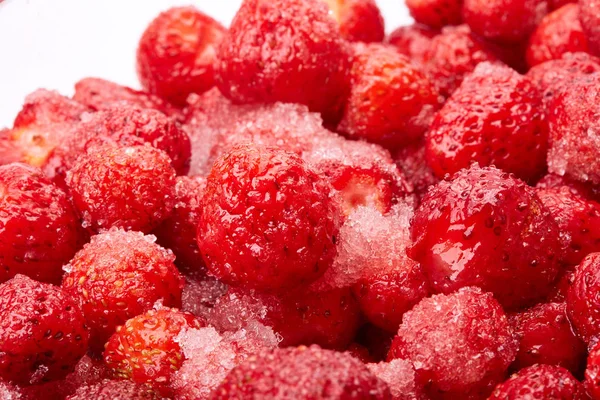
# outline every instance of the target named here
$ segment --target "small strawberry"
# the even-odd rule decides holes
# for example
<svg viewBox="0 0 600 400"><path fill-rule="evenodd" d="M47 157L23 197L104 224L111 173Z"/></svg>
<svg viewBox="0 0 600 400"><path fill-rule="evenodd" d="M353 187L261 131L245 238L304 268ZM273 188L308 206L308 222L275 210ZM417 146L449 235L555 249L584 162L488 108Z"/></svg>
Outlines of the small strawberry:
<svg viewBox="0 0 600 400"><path fill-rule="evenodd" d="M332 12L334 17L338 23L341 35L345 39L352 42L381 42L385 35L385 31L384 20L375 0L324 0L328 5Z"/></svg>
<svg viewBox="0 0 600 400"><path fill-rule="evenodd" d="M156 310L151 310L129 320L114 333L106 344L104 354L104 360L116 378L128 379L141 384L148 384L165 396L169 396L169 386L173 373L180 368L184 360L184 353L177 340L178 334L187 329L195 329L205 326L203 322L192 315L174 309L163 308Z"/></svg>
<svg viewBox="0 0 600 400"><path fill-rule="evenodd" d="M428 26L435 29L439 29L449 25L459 25L462 21L462 14L463 0L406 0L406 5L411 15L417 22Z"/></svg>

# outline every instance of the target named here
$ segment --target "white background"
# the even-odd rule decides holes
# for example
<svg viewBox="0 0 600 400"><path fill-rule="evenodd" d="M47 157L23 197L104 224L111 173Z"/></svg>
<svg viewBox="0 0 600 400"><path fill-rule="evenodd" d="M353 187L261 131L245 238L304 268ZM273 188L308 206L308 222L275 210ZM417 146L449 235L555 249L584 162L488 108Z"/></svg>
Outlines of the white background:
<svg viewBox="0 0 600 400"><path fill-rule="evenodd" d="M137 42L147 24L160 12L172 6L193 4L206 13L217 19L227 26L242 0L33 0L0 0L0 128L12 126L12 122L21 105L25 95L40 87L57 90L71 96L74 83L85 76L97 76L138 88L134 65ZM398 26L407 24L410 20L402 0L377 0L386 21L387 32Z"/></svg>

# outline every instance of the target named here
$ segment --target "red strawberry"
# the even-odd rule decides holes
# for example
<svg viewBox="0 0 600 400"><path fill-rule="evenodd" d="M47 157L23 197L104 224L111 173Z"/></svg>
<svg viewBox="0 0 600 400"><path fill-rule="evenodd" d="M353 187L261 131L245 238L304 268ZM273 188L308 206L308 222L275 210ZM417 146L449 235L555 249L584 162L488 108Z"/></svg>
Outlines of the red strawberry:
<svg viewBox="0 0 600 400"><path fill-rule="evenodd" d="M115 107L125 102L130 104L134 107L155 109L169 116L178 117L180 116L181 111L157 96L141 91L136 90L104 79L89 77L78 81L75 85L75 91L73 99L97 111Z"/></svg>
<svg viewBox="0 0 600 400"><path fill-rule="evenodd" d="M431 189L424 198L412 221L412 235L415 243L409 254L423 266L433 292L450 293L463 286L478 286L493 293L505 307L514 308L525 306L548 294L561 270L559 260L563 244L559 237L558 226L533 189L517 179L494 168L482 168L475 165L467 170L461 170L451 180L443 181Z"/></svg>
<svg viewBox="0 0 600 400"><path fill-rule="evenodd" d="M600 345L596 344L596 345L591 346L589 353L585 374L584 384L588 394L594 400L600 399Z"/></svg>
<svg viewBox="0 0 600 400"><path fill-rule="evenodd" d="M472 72L479 63L486 61L495 62L497 57L483 42L472 34L468 26L463 26L443 28L442 33L433 38L429 47L425 52L423 59L424 67L432 81L438 88L440 94L447 97L459 87L465 76Z"/></svg>
<svg viewBox="0 0 600 400"><path fill-rule="evenodd" d="M323 113L326 120L337 120L339 108L348 91L347 70L349 66L348 49L335 22L328 14L329 10L326 4L320 0L244 0L230 27L219 49L217 63L217 85L223 94L236 103L274 102L278 101L308 105L311 111Z"/></svg>
<svg viewBox="0 0 600 400"><path fill-rule="evenodd" d="M424 59L424 54L431 45L432 40L438 33L438 32L422 25L414 24L415 25L403 26L398 28L391 33L387 39L386 42L393 46L402 54L406 56L415 64L421 64Z"/></svg>
<svg viewBox="0 0 600 400"><path fill-rule="evenodd" d="M519 340L520 345L515 362L512 365L513 370L517 371L536 364L544 364L560 366L567 369L574 374L579 375L585 362L586 346L574 333L567 316L565 303L542 303L530 309L510 315L509 320Z"/></svg>
<svg viewBox="0 0 600 400"><path fill-rule="evenodd" d="M589 43L591 49L594 54L600 56L600 13L597 12L600 7L600 0L579 0L578 4L581 8L580 20L585 32L586 32Z"/></svg>
<svg viewBox="0 0 600 400"><path fill-rule="evenodd" d="M384 20L376 3L374 0L323 0L327 3L339 25L340 32L343 38L349 41L356 42L381 42L385 35Z"/></svg>
<svg viewBox="0 0 600 400"><path fill-rule="evenodd" d="M353 138L362 139L379 144L388 148L396 148L419 139L429 126L434 113L440 105L437 91L424 73L410 64L409 60L390 47L377 44L359 45L354 46L355 52L350 73L351 83L351 92L345 107L342 119L337 129Z"/></svg>
<svg viewBox="0 0 600 400"><path fill-rule="evenodd" d="M89 153L80 157L72 169L68 172L66 182L72 195L75 206L82 218L84 225L94 231L116 227L145 232L149 232L167 218L174 206L175 172L171 166L167 154L147 144L143 146L118 147L106 146L92 149Z"/></svg>
<svg viewBox="0 0 600 400"><path fill-rule="evenodd" d="M534 399L554 399L577 400L585 400L589 399L584 386L565 369L561 367L555 366L539 364L523 369L502 384L498 385L488 400L511 400Z"/></svg>
<svg viewBox="0 0 600 400"><path fill-rule="evenodd" d="M424 142L419 142L401 149L394 154L394 160L399 169L404 175L408 182L413 188L415 193L419 200L424 196L428 188L436 184L439 180L435 175L427 163L426 158L426 147Z"/></svg>
<svg viewBox="0 0 600 400"><path fill-rule="evenodd" d="M227 30L218 22L191 6L172 8L162 13L151 22L140 39L137 55L137 70L140 81L146 90L174 104L184 106L189 93L201 93L210 89L214 84L213 64L216 57L216 51Z"/></svg>
<svg viewBox="0 0 600 400"><path fill-rule="evenodd" d="M72 371L79 360L87 351L89 332L85 324L84 317L77 300L69 296L61 289L53 285L37 282L23 275L17 275L11 280L0 285L0 377L23 385L32 384L63 378Z"/></svg>
<svg viewBox="0 0 600 400"><path fill-rule="evenodd" d="M507 319L499 303L488 293L483 293L479 288L464 288L450 295L437 295L423 300L410 311L406 313L389 353L388 361L399 358L411 361L417 373L417 380L424 385L430 399L484 399L498 382L502 380L509 365L513 361L516 354L518 342L514 338Z"/></svg>
<svg viewBox="0 0 600 400"><path fill-rule="evenodd" d="M448 25L459 25L462 21L462 14L463 0L406 0L406 5L416 22L438 29Z"/></svg>
<svg viewBox="0 0 600 400"><path fill-rule="evenodd" d="M65 193L55 186L36 168L23 164L0 165L0 282L4 282L17 274L24 274L40 281L59 283L63 274L62 266L69 261L83 243L84 238L76 215Z"/></svg>
<svg viewBox="0 0 600 400"><path fill-rule="evenodd" d="M261 398L278 399L319 399L323 398L340 399L369 399L376 400L391 399L388 386L372 374L363 363L348 354L321 349L317 346L306 347L302 346L297 348L278 349L252 357L232 370L218 388L213 392L212 399L257 399Z"/></svg>
<svg viewBox="0 0 600 400"><path fill-rule="evenodd" d="M281 292L293 287L310 283L323 275L332 263L335 255L335 237L338 231L333 203L329 197L329 187L295 154L247 145L238 147L216 161L207 180L207 185L201 205L202 210L198 228L198 244L209 271L224 282L240 286Z"/></svg>
<svg viewBox="0 0 600 400"><path fill-rule="evenodd" d="M587 255L583 260L576 268L572 279L572 283L567 294L567 309L570 320L579 336L589 344L597 339L600 334L600 299L597 294L600 287L600 253L594 253Z"/></svg>
<svg viewBox="0 0 600 400"><path fill-rule="evenodd" d="M426 138L428 163L439 178L452 174L474 162L484 166L494 165L527 181L533 181L545 173L548 132L548 127L543 110L540 93L532 82L508 67L484 63L480 63L472 74L466 77L462 84L452 95L436 115Z"/></svg>
<svg viewBox="0 0 600 400"><path fill-rule="evenodd" d="M549 14L543 19L529 39L527 54L527 64L532 67L545 61L554 59L558 59L564 54L568 52L586 52L589 50L587 38L581 26L579 19L580 10L578 4L568 4L563 7Z"/></svg>
<svg viewBox="0 0 600 400"><path fill-rule="evenodd" d="M92 344L95 350L101 349L117 327L129 319L151 309L158 300L166 307L181 307L181 291L185 283L173 263L174 255L154 243L155 238L136 232L127 232L113 228L105 233L94 236L89 243L80 250L66 267L67 271L62 286L65 291L81 301L86 320L92 334Z"/></svg>
<svg viewBox="0 0 600 400"><path fill-rule="evenodd" d="M548 11L548 7L547 0L464 0L463 16L465 21L471 28L473 32L483 37L492 41L504 43L513 43L522 41L527 39L529 35L535 28Z"/></svg>
<svg viewBox="0 0 600 400"><path fill-rule="evenodd" d="M164 396L169 396L169 384L174 372L180 368L184 358L184 353L177 340L178 335L185 329L195 329L205 326L204 322L187 313L172 309L162 308L157 310L152 310L128 320L123 326L118 328L105 346L104 359L116 378L129 379L137 383L146 383L156 389Z"/></svg>
<svg viewBox="0 0 600 400"><path fill-rule="evenodd" d="M598 202L600 199L600 188L589 183L580 182L561 176L553 174L548 174L537 183L536 187L542 190L549 189L559 189L566 186L572 194L576 196L584 199Z"/></svg>

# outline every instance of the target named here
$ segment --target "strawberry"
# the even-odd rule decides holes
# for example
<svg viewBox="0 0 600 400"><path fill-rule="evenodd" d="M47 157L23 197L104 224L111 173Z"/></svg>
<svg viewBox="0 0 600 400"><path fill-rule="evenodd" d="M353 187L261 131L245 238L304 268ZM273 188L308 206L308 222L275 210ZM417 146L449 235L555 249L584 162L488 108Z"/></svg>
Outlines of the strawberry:
<svg viewBox="0 0 600 400"><path fill-rule="evenodd" d="M600 7L600 0L579 0L578 4L581 8L580 13L580 20L589 42L590 48L595 55L600 56L600 14L597 12Z"/></svg>
<svg viewBox="0 0 600 400"><path fill-rule="evenodd" d="M331 10L334 18L338 23L341 35L345 39L352 42L381 42L385 35L384 20L378 7L374 0L324 0Z"/></svg>
<svg viewBox="0 0 600 400"><path fill-rule="evenodd" d="M151 310L129 320L114 333L105 346L104 357L105 362L117 379L128 379L141 384L149 384L163 395L168 397L170 393L169 384L174 372L180 368L184 358L184 353L177 340L178 334L187 329L195 329L205 326L204 322L187 313L182 312L175 309L162 308L157 310Z"/></svg>
<svg viewBox="0 0 600 400"><path fill-rule="evenodd" d="M107 379L93 385L86 385L81 387L72 395L66 398L66 400L113 400L117 399L122 400L161 400L160 396L145 385L140 385L129 381L115 380L109 380Z"/></svg>
<svg viewBox="0 0 600 400"><path fill-rule="evenodd" d="M462 21L462 12L463 0L406 0L406 5L415 21L435 29L439 29L449 25L459 25Z"/></svg>
<svg viewBox="0 0 600 400"><path fill-rule="evenodd" d="M570 320L579 336L588 344L595 341L600 333L600 300L597 295L600 284L600 253L590 253L576 268L572 278L572 282L567 293L567 309Z"/></svg>

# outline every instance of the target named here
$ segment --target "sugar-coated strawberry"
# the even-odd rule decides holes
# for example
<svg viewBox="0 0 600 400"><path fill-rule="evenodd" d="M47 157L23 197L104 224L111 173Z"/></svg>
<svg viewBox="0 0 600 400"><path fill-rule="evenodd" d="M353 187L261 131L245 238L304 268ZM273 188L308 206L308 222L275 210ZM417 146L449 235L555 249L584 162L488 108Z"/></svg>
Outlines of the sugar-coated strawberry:
<svg viewBox="0 0 600 400"><path fill-rule="evenodd" d="M426 392L432 400L443 399L485 399L497 383L503 380L508 367L515 357L518 345L502 308L492 295L477 288L464 288L450 295L437 295L423 300L404 316L402 323L388 355L389 360L400 358L411 361L416 371L418 381L425 385Z"/></svg>
<svg viewBox="0 0 600 400"><path fill-rule="evenodd" d="M96 111L114 107L126 102L137 108L148 108L158 110L169 116L178 117L181 111L162 99L152 94L127 87L104 79L92 77L88 77L80 80L75 85L75 91L73 99L83 104Z"/></svg>
<svg viewBox="0 0 600 400"><path fill-rule="evenodd" d="M333 202L329 196L329 189L325 182L297 156L291 153L250 145L243 145L236 148L216 161L207 180L207 185L201 204L201 212L197 237L200 250L209 271L224 282L239 286L281 292L293 287L309 283L322 276L331 265L335 254L335 238L338 230Z"/></svg>
<svg viewBox="0 0 600 400"><path fill-rule="evenodd" d="M52 285L35 281L23 275L17 275L12 279L0 285L0 377L24 385L37 383L64 378L74 367L87 350L89 331L85 324L84 317L77 300L71 297L61 289Z"/></svg>
<svg viewBox="0 0 600 400"><path fill-rule="evenodd" d="M597 139L596 132L600 131L600 119L597 112L597 105L600 100L600 72L580 77L571 81L567 90L563 90L555 96L549 107L551 111L549 117L549 140L548 165L549 172L583 182L590 182L595 185L600 184L600 143Z"/></svg>
<svg viewBox="0 0 600 400"><path fill-rule="evenodd" d="M82 218L84 226L96 231L113 227L149 232L169 216L174 205L175 174L167 154L147 144L143 146L131 146L121 147L105 146L93 149L85 155L81 156L67 175L66 182L72 196L75 206Z"/></svg>
<svg viewBox="0 0 600 400"><path fill-rule="evenodd" d="M598 72L600 72L600 59L587 53L577 52L579 53L565 53L559 58L543 62L534 66L527 72L527 76L536 84L538 88L543 94L543 99L546 109L548 115L550 111L548 107L555 95L566 87L573 79Z"/></svg>
<svg viewBox="0 0 600 400"><path fill-rule="evenodd" d="M361 319L360 310L357 302L348 288L337 288L325 290L318 290L313 288L296 290L289 293L277 295L266 294L255 291L231 288L228 292L220 298L216 303L209 321L218 328L222 330L233 330L246 327L249 321L256 319L260 322L272 328L281 338L281 347L316 344L325 348L343 350L351 343L360 325Z"/></svg>
<svg viewBox="0 0 600 400"><path fill-rule="evenodd" d="M399 265L392 273L376 274L364 278L353 287L353 291L360 305L362 311L370 322L391 332L396 332L402 320L402 316L423 298L428 295L428 286L426 278L419 264L407 258L407 265Z"/></svg>
<svg viewBox="0 0 600 400"><path fill-rule="evenodd" d="M428 164L440 179L448 173L452 174L474 162L484 166L494 165L527 181L533 181L545 173L548 135L548 126L543 109L541 96L537 88L530 79L505 66L481 63L471 75L467 76L460 86L452 95L436 115L429 131L426 136Z"/></svg>
<svg viewBox="0 0 600 400"><path fill-rule="evenodd" d="M377 377L389 385L391 395L393 400L427 400L428 398L425 394L422 385L416 381L416 374L411 362L400 359L395 359L389 362L371 363L366 365L370 371Z"/></svg>
<svg viewBox="0 0 600 400"><path fill-rule="evenodd" d="M590 48L594 54L600 56L600 14L598 11L600 8L600 0L579 0L578 3L581 8L580 13L580 20L589 41Z"/></svg>
<svg viewBox="0 0 600 400"><path fill-rule="evenodd" d="M19 155L19 160L37 167L43 166L46 162L53 149L70 136L74 125L79 122L81 117L88 109L83 105L52 91L40 89L27 96L21 110L15 119L13 128L8 135L13 145L13 152Z"/></svg>
<svg viewBox="0 0 600 400"><path fill-rule="evenodd" d="M567 293L567 309L570 320L579 336L588 343L596 338L600 335L600 299L597 295L600 285L600 253L594 253L587 255L583 260L576 268L572 280L572 284Z"/></svg>
<svg viewBox="0 0 600 400"><path fill-rule="evenodd" d="M303 159L316 171L327 179L330 183L340 204L343 213L347 216L358 207L365 206L375 208L385 215L398 201L411 197L412 188L406 181L405 177L399 170L392 160L388 151L377 145L364 142L347 140L339 137L334 140L324 140L320 143L315 143L313 150L303 153Z"/></svg>
<svg viewBox="0 0 600 400"><path fill-rule="evenodd" d="M393 46L402 54L408 57L413 63L418 64L422 63L424 59L424 54L431 45L431 41L438 33L438 32L425 26L414 24L413 25L403 26L396 29L389 35L386 41L389 44Z"/></svg>
<svg viewBox="0 0 600 400"><path fill-rule="evenodd" d="M343 38L352 42L380 42L384 39L385 31L384 20L378 7L375 0L323 0L327 3L339 25L340 32Z"/></svg>
<svg viewBox="0 0 600 400"><path fill-rule="evenodd" d="M353 138L361 139L380 144L388 148L396 148L419 139L427 129L435 112L439 107L439 97L437 91L426 75L392 47L377 44L363 45L354 45L354 55L350 72L351 90L344 110L342 119L337 130Z"/></svg>
<svg viewBox="0 0 600 400"><path fill-rule="evenodd" d="M190 272L204 272L205 268L204 262L200 253L196 237L199 218L201 210L200 206L206 183L206 179L200 176L192 177L183 176L177 178L175 189L175 205L171 214L161 225L154 230L154 233L157 237L159 244L173 251L176 257L175 263L180 270Z"/></svg>
<svg viewBox="0 0 600 400"><path fill-rule="evenodd" d="M84 117L71 136L55 149L44 168L44 172L58 182L62 180L67 171L73 167L79 157L91 149L100 145L130 146L148 144L167 153L171 160L171 164L178 174L186 175L189 170L191 154L191 149L189 137L178 124L158 111L151 109L143 109L124 103L120 103L88 116Z"/></svg>
<svg viewBox="0 0 600 400"><path fill-rule="evenodd" d="M554 59L558 59L564 54L568 52L586 52L589 50L587 38L581 26L579 19L579 5L570 3L544 17L544 18L530 37L526 56L528 65L532 67L545 61Z"/></svg>
<svg viewBox="0 0 600 400"><path fill-rule="evenodd" d="M538 364L544 364L560 366L567 369L575 375L579 375L585 362L586 352L586 346L575 334L567 316L565 303L542 303L529 309L510 315L509 320L519 340L519 348L516 359L512 365L513 370L518 371L526 367Z"/></svg>
<svg viewBox="0 0 600 400"><path fill-rule="evenodd" d="M600 399L600 345L596 344L591 346L587 360L587 364L586 366L584 384L588 394L594 400Z"/></svg>
<svg viewBox="0 0 600 400"><path fill-rule="evenodd" d="M562 187L566 187L570 190L572 194L584 199L598 202L600 198L600 187L587 183L576 181L563 176L550 173L543 177L536 185L537 188L542 190L549 189L559 189Z"/></svg>
<svg viewBox="0 0 600 400"><path fill-rule="evenodd" d="M548 294L560 272L560 256L563 246L558 226L533 189L514 177L495 168L482 168L475 164L469 169L460 171L450 180L444 180L432 188L423 199L412 220L412 233L414 244L409 255L422 264L433 292L450 293L463 286L478 286L493 293L505 307L514 308L525 306Z"/></svg>
<svg viewBox="0 0 600 400"><path fill-rule="evenodd" d="M399 169L404 175L413 188L414 192L419 199L423 197L427 191L429 187L435 184L439 181L426 161L426 147L423 141L400 149L394 155L394 159Z"/></svg>
<svg viewBox="0 0 600 400"><path fill-rule="evenodd" d="M214 86L214 74L213 65L215 61L217 49L226 33L226 29L219 23L192 6L185 7L174 7L162 13L153 20L146 29L139 42L137 53L137 70L140 81L146 90L174 104L184 106L189 93L202 93Z"/></svg>
<svg viewBox="0 0 600 400"><path fill-rule="evenodd" d="M600 251L600 204L594 201L584 199L574 194L567 186L555 189L548 189L538 190L538 195L546 207L552 214L558 224L561 234L565 241L566 248L562 259L570 265L576 265L580 263L584 257L593 252Z"/></svg>
<svg viewBox="0 0 600 400"><path fill-rule="evenodd" d="M498 385L488 400L518 400L535 399L578 400L587 400L589 398L583 385L567 370L561 367L549 365L538 364L524 369L515 374L505 382Z"/></svg>
<svg viewBox="0 0 600 400"><path fill-rule="evenodd" d="M346 353L341 353L322 349L317 346L302 347L278 349L251 357L243 363L232 370L221 384L212 394L211 400L228 399L250 400L255 399L367 399L378 400L391 399L389 389L385 383L374 376L363 363Z"/></svg>
<svg viewBox="0 0 600 400"><path fill-rule="evenodd" d="M415 21L433 28L439 29L449 25L459 25L462 21L462 16L463 0L406 0L406 5Z"/></svg>
<svg viewBox="0 0 600 400"><path fill-rule="evenodd" d="M17 274L23 274L38 280L53 283L59 283L63 273L62 266L67 263L83 243L83 238L77 217L66 194L50 182L39 169L24 164L15 163L1 166L0 167L0 282L4 282Z"/></svg>
<svg viewBox="0 0 600 400"><path fill-rule="evenodd" d="M62 287L70 295L80 300L87 324L91 329L92 347L96 350L101 350L108 339L115 331L117 327L129 319L149 310L159 301L166 307L180 307L184 279L180 275L173 262L175 258L171 252L162 248L155 243L155 238L138 232L126 231L114 228L106 232L92 237L90 242L81 249L64 269L68 271L63 280Z"/></svg>
<svg viewBox="0 0 600 400"><path fill-rule="evenodd" d="M169 384L174 372L180 368L184 359L184 354L178 342L177 337L185 329L197 329L205 325L203 321L198 319L191 314L185 313L175 309L161 308L157 310L151 310L129 320L114 333L106 344L104 354L104 360L116 378L133 380L133 382L150 385L164 396L170 396Z"/></svg>
<svg viewBox="0 0 600 400"><path fill-rule="evenodd" d="M433 38L429 47L424 54L423 61L426 70L432 81L438 88L440 94L447 97L460 85L465 76L472 72L480 62L488 61L493 62L497 61L497 56L479 39L472 34L468 26L463 25L456 27L445 27L441 33Z"/></svg>
<svg viewBox="0 0 600 400"><path fill-rule="evenodd" d="M72 395L66 398L66 400L153 400L160 400L161 398L157 393L147 386L124 380L111 380L107 379L95 384L82 386Z"/></svg>
<svg viewBox="0 0 600 400"><path fill-rule="evenodd" d="M334 20L328 15L329 9L322 0L244 0L230 27L217 54L217 84L222 93L236 103L274 102L280 101L307 105L311 111L323 113L327 120L336 120L339 108L348 91L347 69L349 68L348 49Z"/></svg>
<svg viewBox="0 0 600 400"><path fill-rule="evenodd" d="M536 27L541 20L548 12L548 5L547 0L464 0L463 15L465 22L469 25L473 32L485 38L496 42L513 43L522 41L527 39L529 35Z"/></svg>

